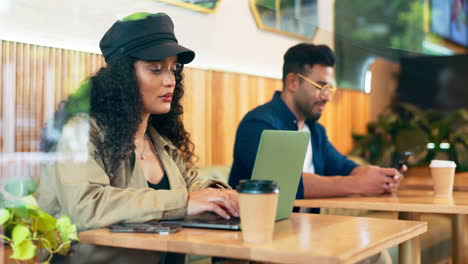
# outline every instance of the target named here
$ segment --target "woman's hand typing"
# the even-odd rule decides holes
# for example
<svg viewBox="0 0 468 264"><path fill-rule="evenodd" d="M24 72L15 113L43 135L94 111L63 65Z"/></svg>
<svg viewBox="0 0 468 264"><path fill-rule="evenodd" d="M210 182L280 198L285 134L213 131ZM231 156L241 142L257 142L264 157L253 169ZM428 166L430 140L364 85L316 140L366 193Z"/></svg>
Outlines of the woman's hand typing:
<svg viewBox="0 0 468 264"><path fill-rule="evenodd" d="M239 217L238 197L238 193L234 190L230 190L210 188L206 188L198 191L190 192L189 191L188 200L187 216L196 215L206 211L210 211L215 213L226 219L230 219L230 215L232 216Z"/></svg>

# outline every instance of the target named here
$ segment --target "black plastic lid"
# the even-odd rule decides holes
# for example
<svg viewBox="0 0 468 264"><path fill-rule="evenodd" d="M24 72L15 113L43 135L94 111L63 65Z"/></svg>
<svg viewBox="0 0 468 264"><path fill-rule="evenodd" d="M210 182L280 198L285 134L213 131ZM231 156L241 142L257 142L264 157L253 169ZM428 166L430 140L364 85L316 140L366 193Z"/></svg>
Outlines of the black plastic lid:
<svg viewBox="0 0 468 264"><path fill-rule="evenodd" d="M259 194L264 193L279 193L279 189L276 182L275 181L267 180L241 180L237 188L237 191L241 193Z"/></svg>

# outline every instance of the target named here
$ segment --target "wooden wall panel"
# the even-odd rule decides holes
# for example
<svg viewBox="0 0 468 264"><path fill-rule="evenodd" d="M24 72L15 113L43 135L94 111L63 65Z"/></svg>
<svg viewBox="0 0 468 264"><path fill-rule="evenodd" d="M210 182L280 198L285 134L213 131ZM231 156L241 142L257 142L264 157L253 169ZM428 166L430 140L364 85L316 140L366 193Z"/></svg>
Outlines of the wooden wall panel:
<svg viewBox="0 0 468 264"><path fill-rule="evenodd" d="M184 107L184 123L195 145L195 152L199 158L198 166L213 165L231 165L234 140L237 127L241 119L249 110L270 100L276 90L282 90L282 81L274 79L235 73L196 69L186 67L184 71L185 96L182 102ZM15 65L16 75L16 112L15 116L16 124L15 134L16 152L32 152L38 150L40 131L51 112L45 105L52 104L55 110L60 101L76 90L84 78L95 72L105 64L102 55L3 41L0 47L0 70L8 63ZM328 104L320 121L327 129L330 139L340 151L347 153L352 148L351 131L364 132L369 116L369 96L363 93L349 90L338 90L332 101ZM6 98L0 97L0 106L4 105ZM0 107L0 119L3 119L3 107ZM0 75L0 83L3 87L4 76ZM0 135L0 148L3 144L3 135Z"/></svg>
<svg viewBox="0 0 468 264"><path fill-rule="evenodd" d="M3 125L6 118L4 111L5 100L14 100L14 115L15 131L13 139L4 139L5 135L0 135L0 149L4 150L4 140L14 140L14 152L31 152L39 150L39 141L41 130L46 120L44 109L46 104L53 103L55 109L60 101L76 90L83 79L96 70L96 66L105 65L101 55L64 50L6 41L2 41L1 45L0 70L1 86L0 119ZM15 98L3 98L5 84L5 67L14 68L14 84ZM53 85L51 91L46 90L46 85ZM90 65L92 60L96 65ZM53 97L51 101L49 97Z"/></svg>
<svg viewBox="0 0 468 264"><path fill-rule="evenodd" d="M400 70L400 65L397 63L389 61L379 58L377 58L370 67L372 74L371 84L370 103L370 121L377 121L378 115L387 109L390 105L392 101L396 91L398 84L398 78Z"/></svg>
<svg viewBox="0 0 468 264"><path fill-rule="evenodd" d="M211 79L211 72L197 69L185 68L184 73L185 78L184 82L185 86L185 95L182 102L184 107L184 125L191 135L191 139L195 144L195 150L201 164L210 164L212 156L212 151L203 151L212 149L212 133L211 135L212 127L211 115L207 114L212 112Z"/></svg>
<svg viewBox="0 0 468 264"><path fill-rule="evenodd" d="M16 54L17 50L17 45L14 45L14 43L7 43L6 48L6 64L8 72L8 76L5 76L9 79L9 83L5 84L7 85L11 85L16 86L17 84L17 78L16 74L11 71L16 68L18 63L17 60ZM12 140L8 139L4 142L12 145L13 143L16 147L16 140ZM14 97L16 98L4 98L5 101L12 101L16 103L16 100L17 96ZM6 119L5 115L2 119ZM16 111L15 113L15 120L16 118Z"/></svg>
<svg viewBox="0 0 468 264"><path fill-rule="evenodd" d="M28 67L23 63L27 58L28 54L24 50L24 43L18 43L17 54L17 61L16 76L15 78L16 82L16 86L15 93L16 91L15 104L15 149L19 152L23 152L24 150L22 147L23 130L21 122L24 119L23 114L23 110L22 103L24 96L25 84L29 80L28 73Z"/></svg>
<svg viewBox="0 0 468 264"><path fill-rule="evenodd" d="M364 133L369 119L369 95L356 91L345 89L339 89L330 103L327 106L319 122L327 128L328 135L330 140L341 153L348 153L352 148L352 131Z"/></svg>
<svg viewBox="0 0 468 264"><path fill-rule="evenodd" d="M232 127L228 125L233 121L233 116L228 114L234 106L233 98L229 96L228 90L226 87L232 80L232 73L213 72L213 84L212 117L213 130L212 137L213 143L214 145L212 151L213 154L211 163L216 164L226 164L226 158L228 154L228 150L229 146L227 146L228 142L232 142Z"/></svg>

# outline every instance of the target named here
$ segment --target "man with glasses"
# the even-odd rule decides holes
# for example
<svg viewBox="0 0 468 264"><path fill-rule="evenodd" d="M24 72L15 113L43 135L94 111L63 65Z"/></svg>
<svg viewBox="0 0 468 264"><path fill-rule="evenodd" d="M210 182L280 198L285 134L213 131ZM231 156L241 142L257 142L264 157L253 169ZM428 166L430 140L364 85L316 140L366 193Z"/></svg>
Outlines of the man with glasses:
<svg viewBox="0 0 468 264"><path fill-rule="evenodd" d="M311 131L311 136L304 164L302 178L300 182L296 198L300 199L305 198L340 196L355 194L371 196L386 193L392 193L397 189L401 176L396 169L373 166L359 166L337 151L328 139L324 127L317 122L327 103L331 100L335 90L333 83L335 56L332 50L328 46L302 43L290 48L284 56L283 75L283 88L281 92L277 91L271 101L250 111L243 119L238 128L234 149L234 159L228 184L235 188L242 179L249 178L252 172L260 137L263 130L290 130ZM320 212L317 208L312 212Z"/></svg>

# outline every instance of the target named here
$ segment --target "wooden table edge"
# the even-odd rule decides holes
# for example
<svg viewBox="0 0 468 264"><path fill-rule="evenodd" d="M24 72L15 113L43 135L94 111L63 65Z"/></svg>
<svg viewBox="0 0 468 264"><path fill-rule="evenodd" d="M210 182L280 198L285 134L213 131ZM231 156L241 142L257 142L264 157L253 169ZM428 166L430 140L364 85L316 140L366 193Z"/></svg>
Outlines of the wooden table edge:
<svg viewBox="0 0 468 264"><path fill-rule="evenodd" d="M433 191L433 186L431 185L415 183L406 183L408 184L403 184L399 186L399 190L422 190ZM460 186L454 186L453 189L454 192L464 192L468 191L468 186L462 185L458 185Z"/></svg>
<svg viewBox="0 0 468 264"><path fill-rule="evenodd" d="M246 259L251 261L266 262L272 262L272 258L277 263L310 263L310 261L302 262L298 262L298 260L301 256L308 257L308 254L295 254L294 257L281 254L275 255L271 250L256 248L254 253L250 248L234 245L228 246L222 245L210 247L206 245L202 244L198 246L194 246L191 242L172 240L168 236L167 243L147 243L147 248L137 247L129 247L125 246L124 248L130 248L165 252L169 252L222 257L236 259ZM80 243L98 245L104 246L121 247L119 241L119 233L112 233L106 228L101 229L98 229L83 231L79 233ZM321 256L313 256L314 260L320 263L341 264L339 257ZM101 239L92 234L95 232L105 232L115 237L113 238L111 243L104 241L109 239ZM220 253L220 249L224 249L222 254ZM180 248L184 248L184 250L180 250Z"/></svg>
<svg viewBox="0 0 468 264"><path fill-rule="evenodd" d="M382 242L375 246L370 250L371 254L367 254L363 256L359 253L355 255L343 258L340 263L346 264L350 263L355 263L383 251L383 250L388 249L394 246L400 245L401 243L406 242L419 236L427 231L427 223L419 221L411 221L414 222L418 222L418 225L416 225L411 229L401 233L396 234L392 237L387 238L384 242Z"/></svg>
<svg viewBox="0 0 468 264"><path fill-rule="evenodd" d="M310 259L301 258L301 256L308 257L308 253L302 254L295 254L293 256L282 254L275 254L270 251L272 250L257 248L253 251L249 248L233 245L228 248L222 245L218 247L207 247L207 245L193 246L191 242L172 240L168 235L166 243L145 243L149 246L145 248L135 246L130 248L148 250L172 252L190 254L225 257L235 259L241 256L248 256L248 260L252 261L267 262L276 261L279 263L310 263ZM327 263L345 264L350 263L354 263L361 260L378 253L383 250L399 244L418 236L427 231L427 223L423 222L418 222L418 224L409 229L394 235L372 246L371 249L364 252L339 257L327 256L313 256L314 261L320 262L322 258ZM119 238L119 234L111 233L107 228L101 229L83 231L79 233L80 243L108 246L121 247L120 239L126 240L128 238ZM105 239L101 239L93 234L95 232L105 232L111 235L111 243L107 242L109 238ZM304 262L300 261L297 259L304 259ZM148 237L148 242L152 239ZM222 250L223 254L218 253ZM183 248L186 250L179 250Z"/></svg>
<svg viewBox="0 0 468 264"><path fill-rule="evenodd" d="M336 208L351 209L368 210L383 211L406 212L428 213L445 214L468 214L468 206L459 206L454 208L450 205L419 204L407 204L389 205L388 203L380 202L371 202L365 201L358 203L353 201L353 202L335 200L331 201L327 200L322 200L322 198L317 199L305 199L297 200L293 203L295 207L315 208Z"/></svg>

